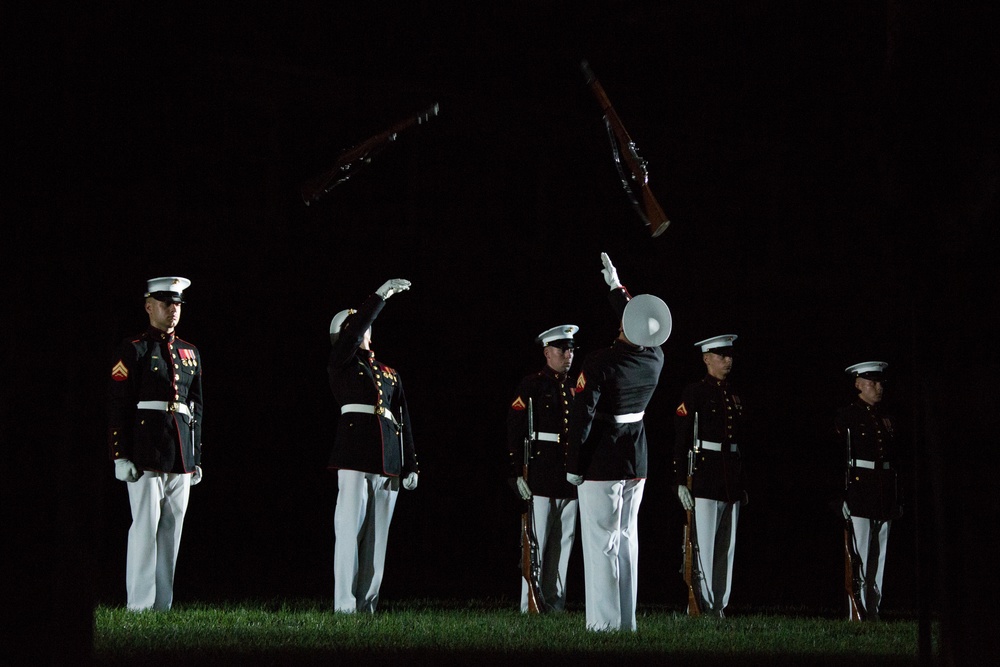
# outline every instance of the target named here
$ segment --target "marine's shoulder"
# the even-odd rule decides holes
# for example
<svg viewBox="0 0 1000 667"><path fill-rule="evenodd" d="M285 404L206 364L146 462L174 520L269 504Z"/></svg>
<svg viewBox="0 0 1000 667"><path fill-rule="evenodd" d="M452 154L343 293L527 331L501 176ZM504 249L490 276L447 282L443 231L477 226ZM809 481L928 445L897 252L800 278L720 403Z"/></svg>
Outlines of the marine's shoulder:
<svg viewBox="0 0 1000 667"><path fill-rule="evenodd" d="M197 353L198 349L193 343L179 337L175 337L175 346L180 348L184 348L193 350Z"/></svg>

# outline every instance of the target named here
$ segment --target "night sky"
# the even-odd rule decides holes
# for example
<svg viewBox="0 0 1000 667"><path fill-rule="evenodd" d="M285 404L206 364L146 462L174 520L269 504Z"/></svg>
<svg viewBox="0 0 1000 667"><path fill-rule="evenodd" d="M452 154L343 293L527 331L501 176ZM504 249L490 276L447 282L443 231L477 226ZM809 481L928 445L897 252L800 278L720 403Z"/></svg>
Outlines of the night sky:
<svg viewBox="0 0 1000 667"><path fill-rule="evenodd" d="M505 413L519 379L544 364L533 337L555 324L578 324L581 356L612 341L617 326L606 300L599 253L608 252L630 292L657 294L675 317L660 385L647 412L651 469L640 517L640 604L683 607L680 542L683 516L671 485L672 416L683 386L705 373L693 342L722 332L739 334L733 381L741 386L754 425L745 453L751 493L739 529L732 609L745 612L778 607L824 612L841 608L842 531L828 504L836 493L841 453L831 434L834 410L852 398L844 367L873 358L889 362L888 402L901 419L913 479L908 513L892 527L884 610L915 614L923 595L959 617L996 591L978 580L994 559L975 536L998 517L992 472L997 422L994 400L1000 51L989 40L998 22L993 8L944 9L935 2L765 2L596 2L430 3L275 3L271 9L112 5L13 12L8 92L14 101L5 257L12 338L2 359L17 381L5 384L0 422L6 452L3 512L21 519L20 585L76 604L38 604L54 624L93 603L123 605L128 499L106 456L104 408L107 374L117 342L146 328L141 299L147 277L182 274L193 281L177 333L200 348L205 371L204 482L193 490L175 586L176 601L332 596L334 476L325 469L336 417L325 374L330 316L361 301L389 277L412 280L412 291L391 298L374 327L373 349L404 378L422 474L416 492L401 492L391 532L383 599L517 597L518 509L505 483ZM600 110L579 69L586 58L649 166L651 188L673 223L661 237L651 239L620 187ZM350 147L437 103L441 113L402 134L364 169L309 207L298 189ZM580 553L571 564L571 602L583 602Z"/></svg>

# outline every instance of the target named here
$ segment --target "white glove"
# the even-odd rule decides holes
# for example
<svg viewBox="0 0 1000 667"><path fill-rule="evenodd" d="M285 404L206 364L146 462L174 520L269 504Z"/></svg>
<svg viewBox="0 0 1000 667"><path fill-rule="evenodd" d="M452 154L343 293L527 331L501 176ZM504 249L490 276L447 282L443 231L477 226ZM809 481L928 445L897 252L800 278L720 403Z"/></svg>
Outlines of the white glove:
<svg viewBox="0 0 1000 667"><path fill-rule="evenodd" d="M527 483L523 477L516 477L516 483L517 489L523 500L528 500L533 496Z"/></svg>
<svg viewBox="0 0 1000 667"><path fill-rule="evenodd" d="M198 484L202 479L203 475L202 468L196 465L193 473L192 474L191 481L190 483L192 486Z"/></svg>
<svg viewBox="0 0 1000 667"><path fill-rule="evenodd" d="M622 285L618 277L616 269L612 263L607 253L601 252L601 259L604 265L602 272L604 278L610 289L616 289L622 287Z"/></svg>
<svg viewBox="0 0 1000 667"><path fill-rule="evenodd" d="M677 492L684 511L689 511L693 509L695 505L693 497L689 489L684 485L679 485Z"/></svg>
<svg viewBox="0 0 1000 667"><path fill-rule="evenodd" d="M376 290L376 294L385 300L394 294L408 290L411 285L410 281L403 279L390 279Z"/></svg>
<svg viewBox="0 0 1000 667"><path fill-rule="evenodd" d="M402 484L405 490L413 490L417 487L418 483L418 474L415 472L411 472L403 479Z"/></svg>
<svg viewBox="0 0 1000 667"><path fill-rule="evenodd" d="M851 519L851 515L846 499L843 504L842 509L843 515L845 519Z"/></svg>
<svg viewBox="0 0 1000 667"><path fill-rule="evenodd" d="M567 473L566 476L567 481L575 486L581 485L584 481L584 476L578 475L571 473Z"/></svg>
<svg viewBox="0 0 1000 667"><path fill-rule="evenodd" d="M134 463L127 459L117 459L114 461L115 467L115 476L118 480L130 483L138 481L141 475Z"/></svg>

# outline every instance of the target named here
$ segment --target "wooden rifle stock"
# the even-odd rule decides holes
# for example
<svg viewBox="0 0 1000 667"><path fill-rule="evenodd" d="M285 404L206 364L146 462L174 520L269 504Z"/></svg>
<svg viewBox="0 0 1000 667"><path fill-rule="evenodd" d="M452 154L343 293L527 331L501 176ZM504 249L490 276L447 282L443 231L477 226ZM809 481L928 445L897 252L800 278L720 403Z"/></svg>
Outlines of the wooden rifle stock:
<svg viewBox="0 0 1000 667"><path fill-rule="evenodd" d="M527 511L522 516L522 529L521 542L522 546L521 563L522 575L527 583L527 592L528 614L539 614L543 607L542 596L538 579L537 554L537 542L535 538L533 516L533 503L529 499Z"/></svg>
<svg viewBox="0 0 1000 667"><path fill-rule="evenodd" d="M522 576L527 584L527 592L528 614L540 614L545 605L540 585L540 575L539 550L534 523L533 504L533 497L526 500L527 510L522 514L521 529L521 568ZM524 481L528 483L528 469L531 449L534 436L533 411L532 398L528 399L528 433L525 438L522 474Z"/></svg>
<svg viewBox="0 0 1000 667"><path fill-rule="evenodd" d="M373 157L397 138L400 133L416 125L423 123L439 113L439 106L436 102L431 107L416 115L398 123L355 146L342 152L333 167L305 183L299 191L306 206L320 199L338 185L346 181L364 166L370 163Z"/></svg>
<svg viewBox="0 0 1000 667"><path fill-rule="evenodd" d="M698 596L695 590L695 581L693 572L694 548L692 537L692 528L693 514L691 510L686 510L686 522L684 530L684 580L687 586L688 592L688 615L693 616L700 616L700 606L698 600ZM689 476L688 489L691 486Z"/></svg>
<svg viewBox="0 0 1000 667"><path fill-rule="evenodd" d="M649 187L647 163L638 153L637 147L629 135L602 86L591 70L586 60L580 63L588 85L595 96L604 114L605 121L613 137L612 142L616 164L622 177L622 184L629 196L635 209L647 226L652 237L657 237L665 231L670 222ZM641 203L637 201L620 166L619 155L623 157L630 173L630 178L639 188L642 199Z"/></svg>

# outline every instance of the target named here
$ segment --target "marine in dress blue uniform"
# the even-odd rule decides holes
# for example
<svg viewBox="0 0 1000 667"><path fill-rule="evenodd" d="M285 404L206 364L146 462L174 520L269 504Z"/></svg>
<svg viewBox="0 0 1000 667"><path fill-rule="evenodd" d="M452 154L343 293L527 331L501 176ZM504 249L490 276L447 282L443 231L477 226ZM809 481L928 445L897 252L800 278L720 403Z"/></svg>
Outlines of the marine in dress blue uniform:
<svg viewBox="0 0 1000 667"><path fill-rule="evenodd" d="M896 420L884 409L882 401L886 362L870 361L852 365L844 371L853 378L858 395L855 401L837 411L835 419L835 431L846 452L847 480L846 497L843 507L845 516L851 519L854 544L861 561L863 583L861 593L864 618L874 620L879 618L887 545L892 522L902 514L898 484L897 433Z"/></svg>
<svg viewBox="0 0 1000 667"><path fill-rule="evenodd" d="M356 310L343 310L333 317L330 329L332 348L327 368L331 391L340 411L335 440L328 466L338 474L338 495L335 513L334 608L338 612L376 611L383 576L389 528L400 486L411 491L418 486L418 469L407 406L401 377L396 370L378 361L370 348L371 326L391 295L410 289L410 281L394 278L386 282Z"/></svg>
<svg viewBox="0 0 1000 667"><path fill-rule="evenodd" d="M132 519L128 535L126 571L127 607L131 610L167 610L172 606L174 574L191 486L201 481L201 431L203 408L201 355L196 347L174 334L189 279L171 276L148 280L144 306L151 322L146 332L121 342L111 369L108 398L109 450L117 479L127 483Z"/></svg>
<svg viewBox="0 0 1000 667"><path fill-rule="evenodd" d="M660 347L668 338L672 322L669 310L660 298L645 293L632 299L618 278L616 270L607 255L602 253L603 275L609 287L610 302L621 323L619 337L608 347L588 354L577 380L575 397L570 419L567 479L578 486L585 576L587 630L636 630L638 542L638 514L647 473L647 443L643 420L644 412L656 388L665 358Z"/></svg>
<svg viewBox="0 0 1000 667"><path fill-rule="evenodd" d="M540 587L545 609L549 611L564 611L566 602L566 580L571 552L575 541L578 509L577 488L566 480L566 455L570 411L574 396L574 382L569 375L575 348L574 336L580 328L574 325L560 325L544 332L535 339L541 345L547 363L542 369L523 378L508 411L507 428L510 465L509 480L522 499L530 502L539 551ZM521 476L524 460L525 439L528 434L528 408L530 402L535 432L532 436L527 481ZM528 585L522 576L521 611L528 612Z"/></svg>
<svg viewBox="0 0 1000 667"><path fill-rule="evenodd" d="M722 617L730 599L738 520L741 505L746 498L741 449L745 427L744 403L739 392L728 378L733 361L735 335L727 334L700 341L695 344L701 351L707 370L706 377L685 387L675 415L674 472L679 498L683 507L694 511L695 524L692 539L696 547L696 573L700 586L700 609L704 614ZM686 487L688 451L696 452L692 492Z"/></svg>

